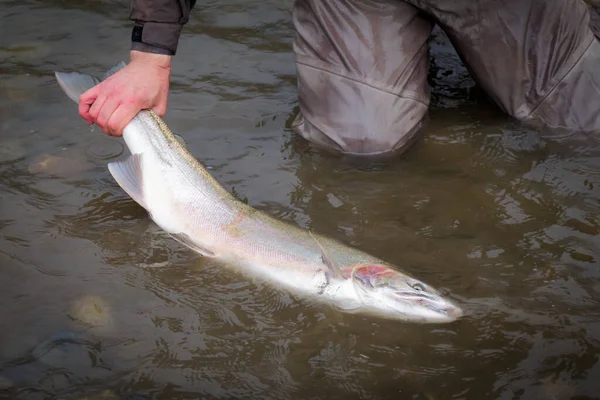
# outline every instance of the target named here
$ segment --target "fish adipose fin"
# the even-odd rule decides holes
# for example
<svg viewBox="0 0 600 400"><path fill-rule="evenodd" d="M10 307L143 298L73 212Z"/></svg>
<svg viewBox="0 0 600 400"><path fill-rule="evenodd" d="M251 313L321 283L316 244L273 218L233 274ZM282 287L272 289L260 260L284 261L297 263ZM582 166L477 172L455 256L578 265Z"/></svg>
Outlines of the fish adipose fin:
<svg viewBox="0 0 600 400"><path fill-rule="evenodd" d="M178 241L182 244L197 252L206 257L215 257L215 254L209 250L206 249L195 243L187 234L183 233L174 234L169 232L169 235Z"/></svg>
<svg viewBox="0 0 600 400"><path fill-rule="evenodd" d="M109 163L108 168L111 174L116 181L127 194L140 205L146 209L148 209L144 196L143 187L143 174L141 165L142 161L142 154L133 154L125 159Z"/></svg>
<svg viewBox="0 0 600 400"><path fill-rule="evenodd" d="M345 279L345 278L340 269L335 263L329 256L325 250L315 237L309 229L309 233L315 242L319 247L321 251L321 259L324 264L327 268L331 275L335 279Z"/></svg>
<svg viewBox="0 0 600 400"><path fill-rule="evenodd" d="M187 148L187 144L185 140L181 135L174 133L173 133L176 138L183 147Z"/></svg>

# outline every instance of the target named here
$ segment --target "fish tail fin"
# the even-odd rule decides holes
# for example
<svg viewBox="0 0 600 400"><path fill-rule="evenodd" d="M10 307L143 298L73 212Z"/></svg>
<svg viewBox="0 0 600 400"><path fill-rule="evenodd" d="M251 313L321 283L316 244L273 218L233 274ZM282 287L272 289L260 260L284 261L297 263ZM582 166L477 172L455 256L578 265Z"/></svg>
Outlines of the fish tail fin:
<svg viewBox="0 0 600 400"><path fill-rule="evenodd" d="M127 65L122 61L120 61L120 62L108 70L107 70L103 76L102 81L106 80L109 77L125 67Z"/></svg>
<svg viewBox="0 0 600 400"><path fill-rule="evenodd" d="M73 72L55 72L56 79L61 88L67 95L70 99L79 104L79 97L85 92L95 86L100 82L97 79L89 75Z"/></svg>
<svg viewBox="0 0 600 400"><path fill-rule="evenodd" d="M79 104L79 97L85 92L100 83L98 79L89 75L76 72L61 72L55 71L55 76L60 87L67 95L70 99ZM104 80L127 65L122 61L110 69L105 73L102 80Z"/></svg>

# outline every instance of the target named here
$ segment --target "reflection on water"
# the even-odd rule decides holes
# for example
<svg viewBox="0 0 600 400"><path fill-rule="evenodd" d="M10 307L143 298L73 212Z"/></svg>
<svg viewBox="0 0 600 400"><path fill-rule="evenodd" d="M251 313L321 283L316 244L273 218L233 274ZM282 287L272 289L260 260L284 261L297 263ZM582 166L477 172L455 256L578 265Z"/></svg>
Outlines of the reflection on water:
<svg viewBox="0 0 600 400"><path fill-rule="evenodd" d="M290 294L194 254L167 237L115 183L105 165L123 153L122 141L105 137L78 117L74 105L58 88L51 73L56 69L78 69L98 74L127 56L129 32L125 2L0 2L0 118L0 308L4 323L0 335L0 396L13 399L290 398L531 399L592 399L600 394L600 304L599 239L600 159L597 146L546 141L545 133L528 129L501 114L481 96L439 31L434 41L431 82L436 87L423 138L405 156L367 161L334 156L315 149L290 132L290 122L297 113L289 2L231 0L202 3L185 32L175 64L167 122L224 186L249 204L284 220L334 237L389 260L412 274L446 290L463 304L469 316L448 325L415 325L347 314Z"/></svg>

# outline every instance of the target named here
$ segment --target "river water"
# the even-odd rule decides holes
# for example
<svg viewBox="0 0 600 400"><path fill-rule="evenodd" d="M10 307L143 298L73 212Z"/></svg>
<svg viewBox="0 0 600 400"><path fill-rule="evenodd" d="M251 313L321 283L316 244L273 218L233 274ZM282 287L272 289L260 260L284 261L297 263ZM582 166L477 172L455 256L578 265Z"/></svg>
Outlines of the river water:
<svg viewBox="0 0 600 400"><path fill-rule="evenodd" d="M0 6L0 347L0 397L14 399L556 399L592 399L600 396L600 271L597 258L600 250L600 146L552 142L500 113L479 92L439 31L431 42L433 103L421 140L409 153L391 160L361 163L321 152L289 131L297 109L290 1L201 1L184 33L174 67L167 124L186 139L189 148L226 188L254 207L289 222L324 233L393 262L411 274L448 291L469 313L452 324L418 325L348 314L298 297L204 259L165 236L112 179L105 164L124 154L123 141L108 137L79 118L75 106L54 83L53 70L77 70L97 75L128 56L130 28L126 1L1 1Z"/></svg>

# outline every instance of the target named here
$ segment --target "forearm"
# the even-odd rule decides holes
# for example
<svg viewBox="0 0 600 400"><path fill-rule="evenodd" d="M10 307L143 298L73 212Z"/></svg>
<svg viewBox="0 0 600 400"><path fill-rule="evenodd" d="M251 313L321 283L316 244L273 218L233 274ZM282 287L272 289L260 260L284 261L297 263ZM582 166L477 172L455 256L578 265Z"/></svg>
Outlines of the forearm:
<svg viewBox="0 0 600 400"><path fill-rule="evenodd" d="M196 0L131 0L130 5L130 19L134 21L135 25L132 32L132 50L150 53L170 55L174 55L177 49L182 29L184 25L188 22L190 13L195 4Z"/></svg>

